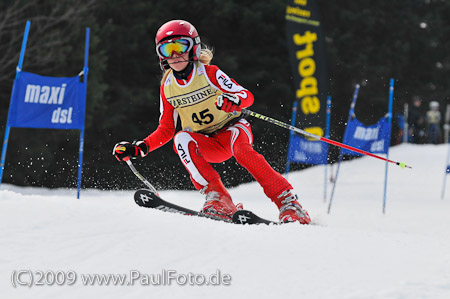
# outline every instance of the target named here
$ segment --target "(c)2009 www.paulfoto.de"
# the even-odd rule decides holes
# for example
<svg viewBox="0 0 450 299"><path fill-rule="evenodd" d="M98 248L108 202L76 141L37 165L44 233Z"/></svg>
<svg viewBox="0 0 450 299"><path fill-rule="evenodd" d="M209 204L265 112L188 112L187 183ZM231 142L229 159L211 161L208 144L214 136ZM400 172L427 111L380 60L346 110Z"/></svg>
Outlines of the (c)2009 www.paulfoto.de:
<svg viewBox="0 0 450 299"><path fill-rule="evenodd" d="M175 270L167 270L163 269L160 273L147 274L137 270L130 270L128 274L105 274L91 273L79 274L74 270L64 271L60 270L56 271L26 270L14 270L11 274L11 282L13 287L19 287L24 286L28 287L39 286L69 286L74 285L80 282L84 286L102 285L135 286L133 285L150 286L160 286L181 285L202 286L207 285L216 286L220 285L225 286L231 285L232 278L230 274L223 274L219 269L210 275L191 273L193 272L181 273Z"/></svg>

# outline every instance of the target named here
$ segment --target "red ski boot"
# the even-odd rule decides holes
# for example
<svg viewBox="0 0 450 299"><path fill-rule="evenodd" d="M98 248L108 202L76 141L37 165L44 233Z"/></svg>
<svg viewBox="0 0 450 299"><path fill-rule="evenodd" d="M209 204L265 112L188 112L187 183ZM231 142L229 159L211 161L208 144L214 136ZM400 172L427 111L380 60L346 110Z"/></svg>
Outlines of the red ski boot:
<svg viewBox="0 0 450 299"><path fill-rule="evenodd" d="M292 194L293 190L286 190L279 195L274 202L278 207L280 211L279 220L284 223L297 221L302 224L308 224L312 221L309 215L302 207L298 202L298 198L296 194Z"/></svg>
<svg viewBox="0 0 450 299"><path fill-rule="evenodd" d="M206 200L203 207L202 212L205 214L213 217L231 221L233 215L237 210L236 206L233 203L230 195L224 186L220 179L218 180L209 182L207 186L200 191L206 195Z"/></svg>

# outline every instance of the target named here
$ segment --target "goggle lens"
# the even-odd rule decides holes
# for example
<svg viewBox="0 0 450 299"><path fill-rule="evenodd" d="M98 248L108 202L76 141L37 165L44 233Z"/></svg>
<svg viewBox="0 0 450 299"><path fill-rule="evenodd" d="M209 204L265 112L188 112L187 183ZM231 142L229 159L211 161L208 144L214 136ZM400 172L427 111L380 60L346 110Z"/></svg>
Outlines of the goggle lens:
<svg viewBox="0 0 450 299"><path fill-rule="evenodd" d="M160 54L164 57L168 58L172 57L175 53L179 55L181 55L190 50L191 46L191 42L189 40L185 39L176 39L178 40L169 41L160 45L158 49Z"/></svg>

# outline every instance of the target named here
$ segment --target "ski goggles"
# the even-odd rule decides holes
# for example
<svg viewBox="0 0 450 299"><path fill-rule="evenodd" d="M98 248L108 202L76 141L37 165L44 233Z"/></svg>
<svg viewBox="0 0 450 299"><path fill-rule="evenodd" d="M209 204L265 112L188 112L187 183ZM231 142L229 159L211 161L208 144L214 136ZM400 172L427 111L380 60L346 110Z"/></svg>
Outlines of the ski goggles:
<svg viewBox="0 0 450 299"><path fill-rule="evenodd" d="M170 39L159 44L158 44L156 49L158 56L164 59L171 58L175 54L181 55L191 50L194 44L193 40L190 38L179 38L175 39Z"/></svg>

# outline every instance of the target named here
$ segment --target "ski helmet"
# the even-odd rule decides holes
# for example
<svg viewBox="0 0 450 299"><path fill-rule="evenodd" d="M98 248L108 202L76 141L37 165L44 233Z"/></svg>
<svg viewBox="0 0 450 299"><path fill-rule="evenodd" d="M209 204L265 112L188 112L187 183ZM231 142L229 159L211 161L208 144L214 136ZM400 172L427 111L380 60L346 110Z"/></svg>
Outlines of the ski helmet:
<svg viewBox="0 0 450 299"><path fill-rule="evenodd" d="M170 67L166 60L175 53L181 54L189 51L189 61L196 61L200 58L201 49L200 38L196 29L191 23L183 20L172 20L162 25L158 30L155 37L156 49L157 54L160 60L160 64L163 69L169 69Z"/></svg>
<svg viewBox="0 0 450 299"><path fill-rule="evenodd" d="M429 104L430 109L435 109L439 108L440 105L439 102L435 101L431 101Z"/></svg>

